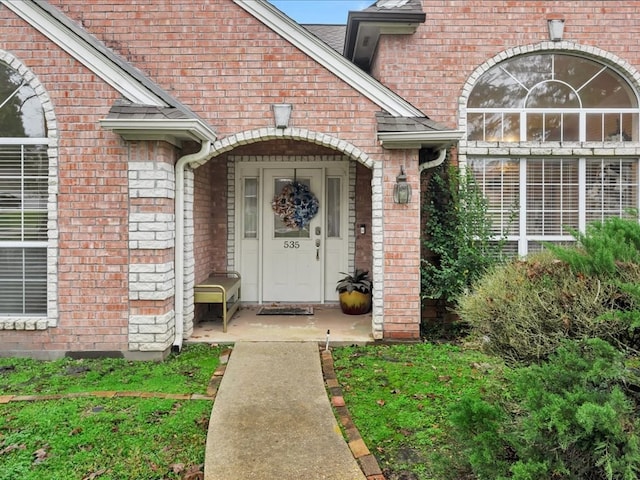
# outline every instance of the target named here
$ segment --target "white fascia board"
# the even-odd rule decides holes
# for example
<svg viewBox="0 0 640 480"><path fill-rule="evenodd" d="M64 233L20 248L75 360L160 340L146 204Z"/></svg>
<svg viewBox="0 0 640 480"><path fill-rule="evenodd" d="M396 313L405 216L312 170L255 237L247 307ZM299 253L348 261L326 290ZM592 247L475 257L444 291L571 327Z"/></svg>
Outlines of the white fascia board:
<svg viewBox="0 0 640 480"><path fill-rule="evenodd" d="M103 119L99 122L104 129L113 131L118 134L126 138L134 139L155 139L158 135L171 136L184 140L205 141L215 142L217 135L202 121L195 119Z"/></svg>
<svg viewBox="0 0 640 480"><path fill-rule="evenodd" d="M363 71L319 39L264 0L234 0L235 3L313 59L390 114L397 117L423 117L424 115L421 111Z"/></svg>
<svg viewBox="0 0 640 480"><path fill-rule="evenodd" d="M377 137L384 149L418 149L424 147L443 147L457 142L464 137L465 132L460 130L447 130L443 131L431 131L409 132L378 132Z"/></svg>
<svg viewBox="0 0 640 480"><path fill-rule="evenodd" d="M0 0L0 2L60 47L123 95L128 100L135 103L158 106L168 106L165 102L134 79L101 53L97 51L58 22L54 21L40 9L34 1L14 0Z"/></svg>

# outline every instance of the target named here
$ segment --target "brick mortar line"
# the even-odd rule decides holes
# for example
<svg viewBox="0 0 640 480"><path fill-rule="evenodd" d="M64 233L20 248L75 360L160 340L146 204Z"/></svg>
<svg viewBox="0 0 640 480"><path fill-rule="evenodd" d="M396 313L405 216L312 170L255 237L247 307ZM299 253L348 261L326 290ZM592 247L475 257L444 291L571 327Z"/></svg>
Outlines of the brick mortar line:
<svg viewBox="0 0 640 480"><path fill-rule="evenodd" d="M0 395L0 404L5 404L23 402L29 402L46 401L79 398L149 398L164 399L187 400L203 400L214 401L230 355L231 350L226 350L220 354L220 363L214 372L208 384L206 394L185 394L131 391L104 391L78 392L57 394L35 395Z"/></svg>
<svg viewBox="0 0 640 480"><path fill-rule="evenodd" d="M367 480L386 480L374 455L370 452L353 421L350 412L346 406L341 387L337 379L335 372L332 353L331 350L321 349L321 361L323 374L326 388L330 397L331 403L339 418L345 432L347 442L352 454L358 463Z"/></svg>

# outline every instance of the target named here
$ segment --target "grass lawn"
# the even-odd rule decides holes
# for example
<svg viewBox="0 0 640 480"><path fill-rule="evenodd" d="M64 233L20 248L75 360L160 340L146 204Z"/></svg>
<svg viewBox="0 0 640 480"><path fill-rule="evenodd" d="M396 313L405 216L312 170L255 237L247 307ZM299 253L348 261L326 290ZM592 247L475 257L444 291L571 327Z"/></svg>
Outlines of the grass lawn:
<svg viewBox="0 0 640 480"><path fill-rule="evenodd" d="M84 397L42 401L0 404L0 480L43 480L172 479L195 480L201 478L208 422L213 402L206 400L183 400L152 398L88 398ZM204 394L212 374L217 366L221 349L203 345L186 346L182 353L162 363L132 362L120 359L78 360L65 359L51 362L0 358L0 395L39 395L104 391L128 391L157 393Z"/></svg>
<svg viewBox="0 0 640 480"><path fill-rule="evenodd" d="M163 479L198 480L202 478L202 468L211 401L118 397L110 398L83 397L0 404L0 480L92 480ZM411 344L337 348L333 350L335 368L348 407L361 434L389 480L435 480L471 478L447 465L446 460L462 455L448 435L447 414L463 392L481 392L500 388L503 368L497 360L473 351L446 344ZM193 344L163 363L133 362L119 359L39 361L0 358L0 395L45 395L106 391L184 394L204 394L210 378L218 364L221 348Z"/></svg>
<svg viewBox="0 0 640 480"><path fill-rule="evenodd" d="M462 454L448 434L448 415L463 392L480 394L487 390L501 388L504 367L497 359L453 345L417 344L337 348L333 352L336 375L342 387L345 400L360 433L374 455L388 480L435 480L471 478L466 471L456 470L456 459Z"/></svg>

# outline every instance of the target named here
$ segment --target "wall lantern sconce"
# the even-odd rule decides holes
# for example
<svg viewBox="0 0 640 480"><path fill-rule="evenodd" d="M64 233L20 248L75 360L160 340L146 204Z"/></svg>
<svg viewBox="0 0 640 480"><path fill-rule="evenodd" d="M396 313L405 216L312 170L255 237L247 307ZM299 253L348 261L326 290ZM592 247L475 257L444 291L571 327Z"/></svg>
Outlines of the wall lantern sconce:
<svg viewBox="0 0 640 480"><path fill-rule="evenodd" d="M563 37L565 19L555 18L547 20L549 33L549 39L554 42L558 42L562 41Z"/></svg>
<svg viewBox="0 0 640 480"><path fill-rule="evenodd" d="M396 178L396 182L394 186L393 193L394 202L398 204L406 204L410 202L411 198L411 186L407 182L407 178L404 171L404 168L401 166L400 174Z"/></svg>
<svg viewBox="0 0 640 480"><path fill-rule="evenodd" d="M272 104L275 122L275 127L279 129L283 129L288 128L292 109L292 104Z"/></svg>

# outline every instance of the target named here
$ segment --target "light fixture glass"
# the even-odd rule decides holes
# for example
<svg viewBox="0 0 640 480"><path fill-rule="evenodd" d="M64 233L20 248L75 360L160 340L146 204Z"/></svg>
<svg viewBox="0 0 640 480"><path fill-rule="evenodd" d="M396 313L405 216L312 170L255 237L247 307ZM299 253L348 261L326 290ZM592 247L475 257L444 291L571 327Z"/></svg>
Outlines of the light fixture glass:
<svg viewBox="0 0 640 480"><path fill-rule="evenodd" d="M292 104L272 104L273 110L275 123L275 127L279 129L283 129L288 128L290 118L292 109Z"/></svg>
<svg viewBox="0 0 640 480"><path fill-rule="evenodd" d="M394 202L398 204L406 204L410 202L412 193L411 187L407 182L407 178L403 167L401 166L400 174L396 178L396 182L394 186L393 193Z"/></svg>
<svg viewBox="0 0 640 480"><path fill-rule="evenodd" d="M563 37L564 25L565 19L556 18L554 19L548 19L547 22L548 22L549 38L551 41L556 42L562 41Z"/></svg>

